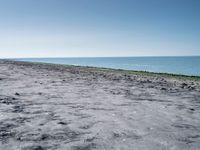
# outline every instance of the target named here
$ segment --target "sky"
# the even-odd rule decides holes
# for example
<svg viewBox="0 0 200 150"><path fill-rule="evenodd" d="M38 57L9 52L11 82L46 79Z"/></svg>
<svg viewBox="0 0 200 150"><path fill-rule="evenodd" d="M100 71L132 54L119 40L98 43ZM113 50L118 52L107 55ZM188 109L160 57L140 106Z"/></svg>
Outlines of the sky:
<svg viewBox="0 0 200 150"><path fill-rule="evenodd" d="M0 58L46 57L99 57L122 56L200 56L200 0L0 0Z"/></svg>

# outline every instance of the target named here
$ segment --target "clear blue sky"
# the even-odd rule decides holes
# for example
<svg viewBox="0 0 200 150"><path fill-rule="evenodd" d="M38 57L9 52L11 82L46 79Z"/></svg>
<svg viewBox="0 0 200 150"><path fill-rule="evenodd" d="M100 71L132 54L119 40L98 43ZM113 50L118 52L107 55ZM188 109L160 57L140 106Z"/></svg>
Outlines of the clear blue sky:
<svg viewBox="0 0 200 150"><path fill-rule="evenodd" d="M200 55L200 0L0 0L0 57L46 57L101 56L156 56L160 55L164 56L175 55Z"/></svg>

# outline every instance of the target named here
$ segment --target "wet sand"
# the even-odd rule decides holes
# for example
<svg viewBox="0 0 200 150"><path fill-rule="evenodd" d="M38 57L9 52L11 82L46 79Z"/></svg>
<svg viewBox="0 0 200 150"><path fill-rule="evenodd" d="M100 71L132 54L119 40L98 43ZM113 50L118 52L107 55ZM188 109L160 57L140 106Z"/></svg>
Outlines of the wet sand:
<svg viewBox="0 0 200 150"><path fill-rule="evenodd" d="M123 74L99 70L94 68L41 64L37 64L0 60L0 150L86 150L169 150L200 150L200 81L185 80L181 80L159 76L151 76Z"/></svg>

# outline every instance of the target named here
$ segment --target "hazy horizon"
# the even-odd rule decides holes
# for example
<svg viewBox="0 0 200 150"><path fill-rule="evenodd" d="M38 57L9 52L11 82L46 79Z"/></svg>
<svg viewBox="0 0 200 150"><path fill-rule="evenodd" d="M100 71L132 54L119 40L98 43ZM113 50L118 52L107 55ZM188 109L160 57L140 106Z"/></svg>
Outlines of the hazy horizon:
<svg viewBox="0 0 200 150"><path fill-rule="evenodd" d="M168 55L162 56L163 55L157 56L153 56L153 55L151 56L65 56L67 57L63 56L53 57L54 56L50 57L1 57L0 59L21 59L26 58L24 59L28 58L26 59L33 59L31 58L35 59L40 58L38 59L45 58L50 58L48 59L55 58L123 58L134 57L132 58L137 57L200 57L200 55L181 55L177 56L179 55L175 55L167 56Z"/></svg>
<svg viewBox="0 0 200 150"><path fill-rule="evenodd" d="M200 1L196 0L188 1L190 0L151 0L85 0L37 0L33 1L25 0L4 0L0 2L0 58L32 58L65 57L125 57L180 56L200 56L200 8Z"/></svg>

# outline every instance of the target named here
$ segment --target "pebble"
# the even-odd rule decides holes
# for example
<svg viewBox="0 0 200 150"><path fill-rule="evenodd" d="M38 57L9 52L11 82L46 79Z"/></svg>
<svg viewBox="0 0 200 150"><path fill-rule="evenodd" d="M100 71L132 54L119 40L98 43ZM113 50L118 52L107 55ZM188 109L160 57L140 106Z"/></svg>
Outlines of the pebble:
<svg viewBox="0 0 200 150"><path fill-rule="evenodd" d="M168 90L165 88L161 88L161 90Z"/></svg>
<svg viewBox="0 0 200 150"><path fill-rule="evenodd" d="M19 96L20 94L16 92L15 95Z"/></svg>

